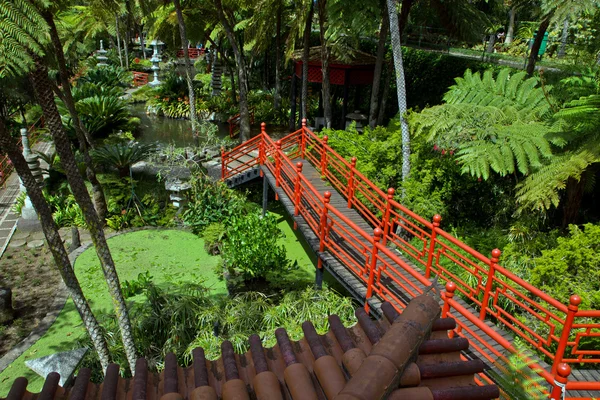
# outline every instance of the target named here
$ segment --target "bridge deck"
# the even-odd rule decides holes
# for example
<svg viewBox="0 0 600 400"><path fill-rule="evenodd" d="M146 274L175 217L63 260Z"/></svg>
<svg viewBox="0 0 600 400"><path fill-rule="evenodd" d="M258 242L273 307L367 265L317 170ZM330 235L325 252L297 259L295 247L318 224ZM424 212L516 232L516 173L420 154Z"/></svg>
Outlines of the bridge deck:
<svg viewBox="0 0 600 400"><path fill-rule="evenodd" d="M359 301L364 301L366 294L366 285L363 279L355 274L346 267L342 260L327 251L319 254L319 239L302 216L294 216L294 206L293 202L282 189L275 186L275 178L267 168L262 167L262 171L270 186L277 194L279 199L298 225L298 228L314 251L323 262L324 268L330 273ZM299 161L303 163L302 171L319 193L328 191L332 193L330 204L339 210L347 218L366 232L373 232L373 227L355 210L347 207L347 200L334 189L308 161L301 159L294 159L294 164ZM489 339L488 343L496 343L493 348L501 353L506 353L505 349L484 332L458 313L455 317L476 335L484 339ZM594 370L573 371L570 380L595 381L600 381L600 371ZM399 299L408 302L411 298L392 280L388 278L385 284ZM347 251L354 259L363 265L366 261L366 256L340 239L338 245L344 246ZM493 363L472 345L465 356L469 358L478 358L485 362L491 369L495 369ZM489 321L485 321L487 325L503 336L508 341L513 342L514 338L512 333L503 330ZM374 295L369 301L372 310L379 313L382 299ZM581 391L567 391L567 397L592 397L593 393ZM419 287L424 288L422 284L408 273L400 271L403 275L402 279L407 279ZM408 259L399 254L414 270L421 274L424 272ZM472 334L463 329L463 333L471 343L477 343ZM476 311L468 304L461 299L457 299L462 306L472 310L473 314L477 315ZM332 218L349 229L349 227L336 217L330 214L327 218ZM542 361L537 362L547 369L547 364ZM316 216L320 210L310 210ZM366 240L362 242L366 247L370 247Z"/></svg>

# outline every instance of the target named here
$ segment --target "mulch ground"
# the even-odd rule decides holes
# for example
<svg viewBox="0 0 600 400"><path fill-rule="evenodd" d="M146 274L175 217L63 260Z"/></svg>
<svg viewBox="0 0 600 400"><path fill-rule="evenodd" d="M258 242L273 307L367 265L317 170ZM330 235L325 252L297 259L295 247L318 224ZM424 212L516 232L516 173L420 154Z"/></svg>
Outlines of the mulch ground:
<svg viewBox="0 0 600 400"><path fill-rule="evenodd" d="M11 288L13 293L13 307L16 311L15 320L6 325L0 325L0 356L2 356L23 339L37 326L51 308L59 286L60 278L51 255L45 246L37 249L31 249L24 246L19 248L8 248L0 260L0 286Z"/></svg>

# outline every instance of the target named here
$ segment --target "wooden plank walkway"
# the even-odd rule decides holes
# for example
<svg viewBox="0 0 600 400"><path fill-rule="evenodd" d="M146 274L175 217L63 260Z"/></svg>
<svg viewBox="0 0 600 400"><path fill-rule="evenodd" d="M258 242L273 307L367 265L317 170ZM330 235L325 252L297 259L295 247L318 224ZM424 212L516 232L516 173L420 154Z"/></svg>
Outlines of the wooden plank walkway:
<svg viewBox="0 0 600 400"><path fill-rule="evenodd" d="M364 277L358 276L344 264L344 260L335 256L327 251L319 254L319 238L302 216L294 217L294 206L293 202L280 187L276 187L274 175L265 167L261 167L262 171L266 180L288 212L294 219L300 231L317 256L323 261L324 268L337 280L359 301L364 302L366 295L366 285ZM338 210L347 218L368 234L372 234L373 228L355 209L347 208L347 200L340 194L326 181L321 178L321 174L308 161L301 159L294 159L292 163L302 162L303 166L302 172L319 193L324 194L327 190L332 194L330 204ZM504 348L495 342L492 338L461 315L456 313L456 319L467 328L472 331L472 335L465 329L461 332L472 344L469 349L464 355L471 359L480 359L486 363L490 369L497 370L496 366L473 345L484 341L489 344L493 344L494 349L503 354L508 354ZM330 233L330 239L345 250L359 265L365 265L371 246L367 240L360 240L361 244L367 251L361 252L341 238L337 241L334 233ZM400 300L407 303L412 297L389 277L381 282ZM572 371L571 380L594 381L600 381L600 371L594 370ZM396 273L395 278L402 281L408 281L422 290L425 286L417 280L408 272L404 272L399 268L396 272L388 271L388 273ZM511 343L515 340L513 334L502 329L489 321L484 322ZM380 314L382 299L375 295L368 302L375 313ZM593 397L594 393L579 391L567 391L567 397ZM304 205L315 219L319 219L320 210L312 209L309 203L303 199ZM455 299L464 307L472 311L472 315L478 315L477 311L456 295ZM328 217L344 228L352 231L349 226L330 213ZM414 265L410 260L398 253L403 260L418 273L423 275L423 271ZM544 368L550 367L542 361L537 362ZM386 262L393 264L387 257L383 256ZM292 187L294 183L287 181ZM473 336L479 336L479 340Z"/></svg>

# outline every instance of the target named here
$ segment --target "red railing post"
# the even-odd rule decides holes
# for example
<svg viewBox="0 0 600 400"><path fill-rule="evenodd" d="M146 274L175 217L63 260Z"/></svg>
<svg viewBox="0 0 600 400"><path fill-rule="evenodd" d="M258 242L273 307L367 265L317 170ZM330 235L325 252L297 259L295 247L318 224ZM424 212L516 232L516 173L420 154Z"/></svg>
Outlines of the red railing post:
<svg viewBox="0 0 600 400"><path fill-rule="evenodd" d="M352 202L354 195L354 177L356 166L357 159L356 157L352 157L350 165L350 169L348 178L347 179L347 185L348 183L347 192L348 204L348 208L352 208Z"/></svg>
<svg viewBox="0 0 600 400"><path fill-rule="evenodd" d="M301 182L302 170L303 166L302 162L297 162L296 167L296 172L297 174L295 182L294 195L294 205L295 203L294 215L295 217L299 215L300 202L301 198ZM297 229L297 223L294 218L294 230Z"/></svg>
<svg viewBox="0 0 600 400"><path fill-rule="evenodd" d="M280 140L278 140L275 144L276 149L275 154L275 179L276 187L280 187L280 181L281 159L281 149L282 145Z"/></svg>
<svg viewBox="0 0 600 400"><path fill-rule="evenodd" d="M427 260L425 278L429 279L431 275L431 268L433 263L433 259L435 247L435 242L437 234L436 229L439 228L442 219L441 215L437 214L433 216L432 229L432 233L431 233Z"/></svg>
<svg viewBox="0 0 600 400"><path fill-rule="evenodd" d="M266 157L265 154L265 145L266 127L266 123L262 121L261 126L261 138L258 146L259 148L259 154L258 158L259 160L259 164L261 167L264 166ZM260 171L260 176L263 177L263 172L262 167Z"/></svg>
<svg viewBox="0 0 600 400"><path fill-rule="evenodd" d="M320 253L324 252L325 248L325 241L326 237L327 223L328 205L330 201L331 194L328 190L324 194L324 203L321 212L319 227L319 249L318 266L318 270L323 268L322 264L322 260L320 256Z"/></svg>
<svg viewBox="0 0 600 400"><path fill-rule="evenodd" d="M321 177L322 179L326 179L327 164L327 152L326 148L328 141L328 136L324 136L322 140L322 147L320 165L321 173Z"/></svg>
<svg viewBox="0 0 600 400"><path fill-rule="evenodd" d="M483 299L481 304L481 308L479 318L482 322L485 320L490 294L492 290L493 284L493 278L495 274L496 267L500 257L501 253L500 249L494 249L491 253L492 256L490 260L489 266Z"/></svg>
<svg viewBox="0 0 600 400"><path fill-rule="evenodd" d="M223 147L221 147L221 179L223 180L225 179L226 171L226 165L225 156L225 152Z"/></svg>
<svg viewBox="0 0 600 400"><path fill-rule="evenodd" d="M572 295L569 300L569 304L565 321L558 346L554 358L552 368L552 373L557 374L558 367L562 360L566 349L573 324L578 308L582 301L579 295Z"/></svg>
<svg viewBox="0 0 600 400"><path fill-rule="evenodd" d="M372 296L375 272L377 265L377 260L378 248L377 246L381 239L383 233L380 228L375 228L373 236L373 245L370 262L368 266L369 270L369 276L367 286L367 290L364 307L366 312L369 313L370 307L368 301Z"/></svg>
<svg viewBox="0 0 600 400"><path fill-rule="evenodd" d="M568 376L571 374L571 369L569 365L565 363L558 364L556 373L554 373L554 383L552 387L551 396L551 400L564 400L566 393L566 385L568 380Z"/></svg>
<svg viewBox="0 0 600 400"><path fill-rule="evenodd" d="M448 281L445 286L446 291L442 293L443 307L442 306L441 318L447 318L449 312L451 307L449 301L453 298L455 291L457 287L454 282ZM454 331L449 331L448 335L451 339L454 335Z"/></svg>
<svg viewBox="0 0 600 400"><path fill-rule="evenodd" d="M305 158L306 142L306 125L307 121L305 117L302 120L302 126L300 136L301 134L300 141L300 156L303 160Z"/></svg>
<svg viewBox="0 0 600 400"><path fill-rule="evenodd" d="M383 238L383 244L386 245L388 237L390 230L390 216L391 202L393 198L395 191L393 188L388 188L387 195L387 199L384 213L382 218Z"/></svg>

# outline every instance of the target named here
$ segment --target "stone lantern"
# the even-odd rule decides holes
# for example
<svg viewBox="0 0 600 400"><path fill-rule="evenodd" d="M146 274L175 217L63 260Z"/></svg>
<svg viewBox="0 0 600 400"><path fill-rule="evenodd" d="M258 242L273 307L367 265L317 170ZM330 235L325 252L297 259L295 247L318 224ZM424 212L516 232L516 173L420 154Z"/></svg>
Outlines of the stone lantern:
<svg viewBox="0 0 600 400"><path fill-rule="evenodd" d="M22 128L20 132L21 134L23 150L23 155L33 176L38 184L42 187L44 180L38 157L38 156L32 153L30 147L26 128ZM28 196L27 195L21 212L21 217L25 220L33 220L37 221L37 214ZM20 188L21 192L27 192L21 180Z"/></svg>
<svg viewBox="0 0 600 400"><path fill-rule="evenodd" d="M160 69L159 64L161 59L160 56L160 51L159 46L163 45L163 42L156 40L154 40L149 44L152 45L154 50L151 60L152 64L152 68L154 77L153 81L149 83L150 86L155 87L161 84L158 78L158 72Z"/></svg>
<svg viewBox="0 0 600 400"><path fill-rule="evenodd" d="M107 62L108 58L106 56L107 51L105 50L104 49L103 44L103 40L100 40L100 48L97 52L97 56L96 57L98 61L97 66L108 66Z"/></svg>

